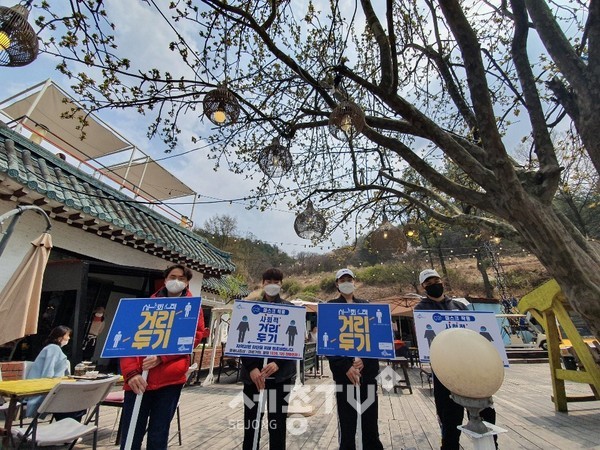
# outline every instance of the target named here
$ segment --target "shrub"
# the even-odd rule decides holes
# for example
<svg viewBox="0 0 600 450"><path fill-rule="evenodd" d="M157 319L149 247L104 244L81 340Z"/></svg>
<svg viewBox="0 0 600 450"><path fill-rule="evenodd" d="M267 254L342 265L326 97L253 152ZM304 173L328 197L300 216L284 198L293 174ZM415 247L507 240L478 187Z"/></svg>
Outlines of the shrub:
<svg viewBox="0 0 600 450"><path fill-rule="evenodd" d="M289 295L296 295L302 288L301 284L298 281L294 280L287 279L283 281L282 286L282 291L288 294Z"/></svg>
<svg viewBox="0 0 600 450"><path fill-rule="evenodd" d="M319 285L320 289L321 290L328 293L334 292L338 291L337 290L335 282L335 277L333 276L331 277L327 277L322 279Z"/></svg>

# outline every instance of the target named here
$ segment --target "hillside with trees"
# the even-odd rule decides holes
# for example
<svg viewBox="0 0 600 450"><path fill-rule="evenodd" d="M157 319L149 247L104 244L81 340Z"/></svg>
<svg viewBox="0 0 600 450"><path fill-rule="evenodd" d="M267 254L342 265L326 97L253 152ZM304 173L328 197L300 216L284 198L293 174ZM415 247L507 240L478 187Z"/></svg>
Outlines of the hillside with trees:
<svg viewBox="0 0 600 450"><path fill-rule="evenodd" d="M240 237L235 217L227 215L217 215L205 221L203 227L194 230L220 249L230 252L237 267L236 278L253 289L259 291L262 271L267 267L280 267L284 272L283 294L288 298L325 299L335 295L334 272L343 267L351 267L356 273L362 296L373 299L389 297L403 293L418 293L418 273L425 268L434 267L443 275L452 295L494 298L521 296L547 280L549 276L537 259L515 243L499 239L486 240L479 234L469 233L461 227L434 227L433 222L412 228L406 252L400 254L372 249L368 236L358 239L355 246L342 247L325 254L303 252L290 256L273 245L265 243L252 236Z"/></svg>

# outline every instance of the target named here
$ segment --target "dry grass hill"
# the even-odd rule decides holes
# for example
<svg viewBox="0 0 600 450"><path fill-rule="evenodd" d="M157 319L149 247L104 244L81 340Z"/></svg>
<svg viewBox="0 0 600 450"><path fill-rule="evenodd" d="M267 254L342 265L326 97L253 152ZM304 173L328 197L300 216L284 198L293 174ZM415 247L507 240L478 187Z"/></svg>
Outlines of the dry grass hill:
<svg viewBox="0 0 600 450"><path fill-rule="evenodd" d="M416 292L416 281L419 271L424 268L413 268L399 264L387 264L385 265L361 268L352 268L357 276L357 293L360 297L372 300ZM519 298L549 279L547 272L534 256L512 257L502 257L502 270L509 295ZM455 258L446 262L450 287L449 294L458 297L486 297L482 277L476 266L477 262L474 258L462 259ZM316 272L318 273L288 276L284 281L282 297L289 299L299 297L309 300L311 296L321 299L330 299L337 295L333 285L334 272ZM492 286L496 286L496 272L490 267L486 270ZM257 284L250 298L257 299L262 291ZM500 298L500 292L495 288L493 298ZM440 266L434 268L441 272Z"/></svg>

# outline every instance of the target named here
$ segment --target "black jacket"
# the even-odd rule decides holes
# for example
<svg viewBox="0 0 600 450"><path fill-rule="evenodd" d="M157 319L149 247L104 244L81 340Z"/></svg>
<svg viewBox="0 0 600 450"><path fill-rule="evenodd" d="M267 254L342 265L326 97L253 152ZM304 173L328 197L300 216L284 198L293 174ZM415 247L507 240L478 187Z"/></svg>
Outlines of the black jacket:
<svg viewBox="0 0 600 450"><path fill-rule="evenodd" d="M346 375L346 372L351 368L354 361L354 357L332 356L328 356L329 364L336 384L351 384L350 381ZM361 358L364 365L364 367L361 373L364 382L369 383L374 383L376 377L379 373L379 363L378 359L365 358ZM337 299L329 300L328 303L348 303L344 297L341 294ZM353 296L353 303L370 303L366 300L357 298Z"/></svg>
<svg viewBox="0 0 600 450"><path fill-rule="evenodd" d="M443 300L439 302L432 299L428 297L423 297L419 303L414 307L414 310L468 310L467 305L461 302L454 300L445 295Z"/></svg>
<svg viewBox="0 0 600 450"><path fill-rule="evenodd" d="M294 360L269 358L267 363L275 362L279 369L273 374L275 383L279 383L290 380L296 373L296 361ZM241 357L241 363L242 365L240 377L244 384L253 384L249 374L254 368L262 369L263 367L264 358L245 357ZM279 295L270 303L278 303L291 305L292 303L282 299ZM265 298L264 298L260 301L267 302L269 301Z"/></svg>

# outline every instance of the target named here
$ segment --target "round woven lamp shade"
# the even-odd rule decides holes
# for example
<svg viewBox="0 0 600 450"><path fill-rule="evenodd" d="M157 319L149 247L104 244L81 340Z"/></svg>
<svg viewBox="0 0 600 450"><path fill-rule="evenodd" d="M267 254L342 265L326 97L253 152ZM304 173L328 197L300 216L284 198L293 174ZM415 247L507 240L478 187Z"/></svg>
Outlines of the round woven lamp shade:
<svg viewBox="0 0 600 450"><path fill-rule="evenodd" d="M206 117L214 124L218 126L224 126L234 124L238 119L240 112L240 107L237 98L224 86L219 86L219 87L207 93L203 100L203 110Z"/></svg>
<svg viewBox="0 0 600 450"><path fill-rule="evenodd" d="M271 144L262 149L258 157L258 164L262 171L268 176L272 178L280 177L286 174L292 167L293 162L291 154L288 147L281 145L278 138L274 138Z"/></svg>
<svg viewBox="0 0 600 450"><path fill-rule="evenodd" d="M345 141L350 139L361 133L365 125L365 115L361 108L353 102L345 101L347 102L342 102L334 108L329 117L329 121L328 125L330 133L337 139Z"/></svg>
<svg viewBox="0 0 600 450"><path fill-rule="evenodd" d="M369 235L369 244L371 249L377 252L391 255L405 253L407 249L407 241L403 230L395 226L386 218L384 218L383 223Z"/></svg>
<svg viewBox="0 0 600 450"><path fill-rule="evenodd" d="M10 8L0 6L0 66L17 67L27 65L37 58L39 47L37 36L32 27L27 20L29 12L28 7L21 5L16 5Z"/></svg>
<svg viewBox="0 0 600 450"><path fill-rule="evenodd" d="M313 206L312 201L308 200L307 206L305 210L297 215L294 224L295 231L298 236L305 239L317 239L323 236L326 230L326 221L322 214L315 210Z"/></svg>

